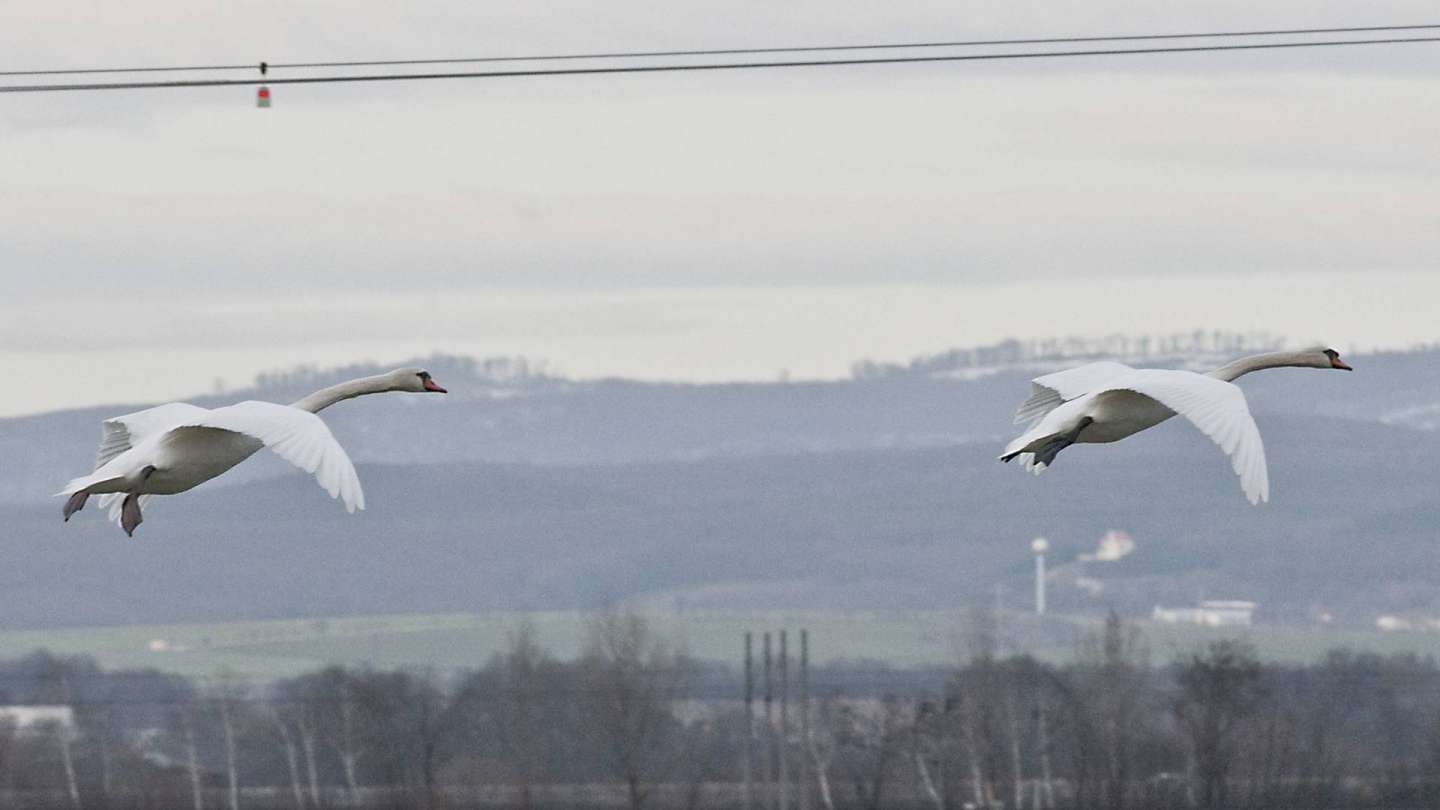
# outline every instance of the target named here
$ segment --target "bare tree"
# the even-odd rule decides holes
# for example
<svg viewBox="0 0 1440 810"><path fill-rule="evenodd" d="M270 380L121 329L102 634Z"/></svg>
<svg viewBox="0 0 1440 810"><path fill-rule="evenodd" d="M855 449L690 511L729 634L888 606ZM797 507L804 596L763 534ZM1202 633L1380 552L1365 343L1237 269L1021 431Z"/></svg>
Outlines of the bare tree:
<svg viewBox="0 0 1440 810"><path fill-rule="evenodd" d="M1002 783L1004 769L1010 754L1004 743L1006 730L1003 716L1007 679L996 657L1000 643L998 616L992 608L984 604L978 604L969 610L959 636L960 665L952 672L947 687L947 697L953 710L959 748L968 766L974 804L986 808L995 798L997 786Z"/></svg>
<svg viewBox="0 0 1440 810"><path fill-rule="evenodd" d="M293 733L292 744L298 747L297 756L303 757L303 779L306 795L310 804L319 808L322 804L318 760L320 753L321 731L324 715L333 707L324 681L318 673L282 682L276 686L271 705L272 722L283 733Z"/></svg>
<svg viewBox="0 0 1440 810"><path fill-rule="evenodd" d="M71 661L46 654L36 659L40 667L37 698L45 702L69 707L73 718L75 701L72 685ZM79 809L81 801L73 747L76 729L71 723L53 722L48 725L57 747L66 781L66 791L72 807Z"/></svg>
<svg viewBox="0 0 1440 810"><path fill-rule="evenodd" d="M835 810L830 775L830 771L837 747L835 727L841 720L837 700L831 695L818 700L805 744L807 753L812 763L823 807L827 810Z"/></svg>
<svg viewBox="0 0 1440 810"><path fill-rule="evenodd" d="M1011 774L1013 785L1013 806L1017 808L1023 806L1025 781L1022 754L1022 736L1020 721L1019 697L1017 693L1021 685L1012 681L1011 689L1004 696L1003 707L1009 733L1009 747Z"/></svg>
<svg viewBox="0 0 1440 810"><path fill-rule="evenodd" d="M16 767L16 752L18 747L17 732L17 725L14 719L9 717L2 717L0 721L0 789L8 790L13 788L13 783Z"/></svg>
<svg viewBox="0 0 1440 810"><path fill-rule="evenodd" d="M349 735L350 742L341 746L354 755L358 767L358 754L364 751L367 782L407 788L421 805L428 807L435 803L441 744L450 723L446 698L434 673L428 670L381 671L367 669L348 673L341 708L348 713L348 722L343 714L338 732Z"/></svg>
<svg viewBox="0 0 1440 810"><path fill-rule="evenodd" d="M321 806L321 797L318 776L317 753L316 743L317 739L316 725L307 714L302 714L296 721L297 730L305 757L307 781L310 801L316 807Z"/></svg>
<svg viewBox="0 0 1440 810"><path fill-rule="evenodd" d="M408 711L407 725L418 753L417 757L425 808L434 808L437 802L437 771L442 741L447 733L449 722L445 697L435 673L429 669L414 674L400 685L404 690L402 706Z"/></svg>
<svg viewBox="0 0 1440 810"><path fill-rule="evenodd" d="M102 795L108 803L114 785L114 769L112 761L112 746L118 735L114 706L101 704L91 708L87 713L89 734L95 747L100 769L100 786Z"/></svg>
<svg viewBox="0 0 1440 810"><path fill-rule="evenodd" d="M296 736L292 731L289 721L276 709L272 706L266 714L270 722L277 732L283 746L292 793L297 810L305 810L305 797L299 763L299 751L296 741Z"/></svg>
<svg viewBox="0 0 1440 810"><path fill-rule="evenodd" d="M364 694L364 674L335 665L279 684L276 699L280 709L290 720L298 738L300 752L304 755L306 777L310 804L320 807L327 801L319 780L321 753L329 752L338 764L348 803L354 805L360 802L362 764L367 765L377 744L376 736L369 732L369 719L361 704L369 701L374 695Z"/></svg>
<svg viewBox="0 0 1440 810"><path fill-rule="evenodd" d="M280 699L294 718L295 726L305 758L311 804L321 806L323 798L318 779L318 762L321 745L330 750L339 763L349 802L358 804L360 784L360 763L367 750L361 727L355 692L356 678L352 672L337 666L331 666L281 685Z"/></svg>
<svg viewBox="0 0 1440 810"><path fill-rule="evenodd" d="M548 658L540 648L534 624L526 618L508 637L508 647L502 663L500 693L504 698L494 712L494 730L503 748L515 765L520 782L520 810L530 810L532 785L537 775L540 739L543 722L541 712L541 670L548 665Z"/></svg>
<svg viewBox="0 0 1440 810"><path fill-rule="evenodd" d="M192 703L181 707L179 720L183 728L185 759L191 790L193 810L204 810L203 788L196 732L196 726L198 707Z"/></svg>
<svg viewBox="0 0 1440 810"><path fill-rule="evenodd" d="M930 700L920 701L915 711L912 730L913 752L916 774L922 793L936 806L936 810L946 810L946 802L943 792L945 784L943 769L938 781L931 776L931 767L943 768L947 752L946 740L948 729L946 719L939 714Z"/></svg>
<svg viewBox="0 0 1440 810"><path fill-rule="evenodd" d="M243 705L248 693L248 688L233 672L220 674L211 692L211 700L218 716L222 738L227 779L227 802L230 810L240 810L240 779L237 755L237 707Z"/></svg>
<svg viewBox="0 0 1440 810"><path fill-rule="evenodd" d="M54 740L60 755L60 760L65 778L66 792L70 805L77 810L82 806L74 760L73 749L74 728L67 723L57 720L49 720L37 726L37 730Z"/></svg>
<svg viewBox="0 0 1440 810"><path fill-rule="evenodd" d="M1038 810L1043 807L1055 807L1052 766L1050 727L1051 703L1042 690L1037 696L1037 704L1035 710L1037 745L1040 771L1040 780L1036 787L1032 806Z"/></svg>
<svg viewBox="0 0 1440 810"><path fill-rule="evenodd" d="M1080 678L1095 735L1097 739L1103 801L1110 810L1123 810L1128 786L1135 773L1135 755L1147 711L1148 688L1149 654L1143 637L1136 628L1123 622L1115 612L1110 611L1100 636L1089 636L1082 641L1080 652Z"/></svg>
<svg viewBox="0 0 1440 810"><path fill-rule="evenodd" d="M884 806L884 791L903 752L913 722L905 710L904 704L893 695L888 695L875 703L841 705L837 714L835 730L838 760L847 775L861 806L870 810L877 810Z"/></svg>
<svg viewBox="0 0 1440 810"><path fill-rule="evenodd" d="M606 611L595 616L590 623L585 654L580 664L588 683L588 708L595 727L610 749L613 762L626 786L630 810L640 810L649 794L648 784L664 757L666 743L678 728L671 711L671 701L689 680L691 667L688 659L652 633L644 619L632 613Z"/></svg>
<svg viewBox="0 0 1440 810"><path fill-rule="evenodd" d="M1210 643L1204 652L1194 654L1179 664L1177 676L1179 691L1174 703L1174 711L1188 743L1200 790L1197 798L1202 807L1224 807L1226 802L1227 780L1234 761L1239 724L1259 707L1262 696L1262 672L1252 647L1243 642L1224 640Z"/></svg>
<svg viewBox="0 0 1440 810"><path fill-rule="evenodd" d="M337 722L333 725L330 740L331 745L341 762L348 792L352 802L359 801L358 766L359 760L363 752L357 727L356 714L356 704L352 694L353 689L347 674L338 684L338 693L336 699L338 714Z"/></svg>

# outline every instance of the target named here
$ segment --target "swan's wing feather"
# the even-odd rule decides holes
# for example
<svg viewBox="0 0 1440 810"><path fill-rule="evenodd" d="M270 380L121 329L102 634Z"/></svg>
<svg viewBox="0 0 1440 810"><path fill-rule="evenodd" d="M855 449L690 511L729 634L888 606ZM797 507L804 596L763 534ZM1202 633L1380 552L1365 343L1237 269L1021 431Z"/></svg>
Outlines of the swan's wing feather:
<svg viewBox="0 0 1440 810"><path fill-rule="evenodd" d="M1032 379L1032 394L1016 411L1014 424L1036 421L1064 402L1099 389L1114 380L1134 372L1133 368L1115 361L1099 361Z"/></svg>
<svg viewBox="0 0 1440 810"><path fill-rule="evenodd" d="M317 481L331 496L341 498L349 512L364 508L364 495L352 462L324 422L315 414L289 406L257 401L247 401L206 412L203 417L184 426L216 428L246 435L258 440L286 461L315 476Z"/></svg>
<svg viewBox="0 0 1440 810"><path fill-rule="evenodd" d="M207 409L185 403L170 403L105 420L102 424L102 440L97 450L95 466L96 470L150 436L162 433L210 413Z"/></svg>
<svg viewBox="0 0 1440 810"><path fill-rule="evenodd" d="M1230 457L1232 466L1249 501L1253 504L1269 500L1268 475L1262 439L1249 409L1242 390L1234 384L1191 372L1170 370L1142 370L1112 384L1108 388L1130 390L1151 398L1184 416L1213 441Z"/></svg>

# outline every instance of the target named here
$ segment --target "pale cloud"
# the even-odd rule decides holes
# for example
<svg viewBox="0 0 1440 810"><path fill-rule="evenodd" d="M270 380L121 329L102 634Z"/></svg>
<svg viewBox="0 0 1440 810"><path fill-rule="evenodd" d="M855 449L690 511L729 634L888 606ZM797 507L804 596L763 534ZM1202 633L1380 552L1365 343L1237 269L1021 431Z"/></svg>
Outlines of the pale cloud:
<svg viewBox="0 0 1440 810"><path fill-rule="evenodd" d="M1440 277L1430 273L1364 272L1119 278L983 285L915 284L679 288L573 291L546 289L384 294L362 292L280 301L256 293L217 298L187 293L120 312L101 299L81 297L67 306L35 311L0 304L0 364L11 378L44 382L7 389L0 415L57 407L174 398L204 393L216 378L243 385L256 373L304 364L335 364L366 360L388 363L441 351L480 355L523 355L543 360L561 373L586 378L609 376L701 382L772 379L783 372L802 379L843 379L858 358L900 361L953 347L988 343L1019 334L1050 335L1169 334L1200 329L1271 332L1297 344L1323 341L1343 350L1405 347L1433 339L1432 303L1440 294ZM148 325L122 342L109 339L136 324Z"/></svg>
<svg viewBox="0 0 1440 810"><path fill-rule="evenodd" d="M719 92L693 93L672 77L642 93L594 98L393 99L373 122L374 109L327 107L258 111L239 105L174 113L163 124L127 132L23 133L0 160L12 190L0 203L1 254L22 287L72 283L118 287L388 284L399 276L413 284L592 285L860 281L876 278L993 280L1083 271L1116 274L1202 272L1235 267L1423 267L1440 256L1440 236L1432 211L1440 106L1429 79L1287 75L1251 78L1237 94L1215 78L999 77L979 89L938 76L825 75L811 89L730 82Z"/></svg>
<svg viewBox="0 0 1440 810"><path fill-rule="evenodd" d="M137 373L106 375L105 396L143 399L192 393L216 376L234 380L293 363L388 359L435 350L542 355L569 372L703 380L769 377L783 366L802 376L838 376L859 356L889 358L1012 336L1223 326L1392 346L1436 337L1427 315L1397 316L1423 293L1440 254L1434 199L1440 155L1439 45L1322 51L766 72L276 88L276 107L257 111L249 88L1 98L0 358L31 373L52 367L77 380L122 363ZM693 2L660 15L647 3L456 3L401 5L362 2L100 5L81 16L61 3L10 13L0 41L9 68L422 56L1354 24L1353 5L1300 3L1005 3L959 10L953 3ZM15 395L3 413L98 401L93 385ZM1368 4L1364 24L1420 21L1434 9L1422 2Z"/></svg>

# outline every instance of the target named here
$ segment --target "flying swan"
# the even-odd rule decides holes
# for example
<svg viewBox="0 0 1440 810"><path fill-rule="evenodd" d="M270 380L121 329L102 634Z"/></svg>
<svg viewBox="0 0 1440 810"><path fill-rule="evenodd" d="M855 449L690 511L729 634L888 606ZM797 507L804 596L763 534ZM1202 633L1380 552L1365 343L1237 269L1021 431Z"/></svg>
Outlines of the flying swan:
<svg viewBox="0 0 1440 810"><path fill-rule="evenodd" d="M1266 353L1236 360L1207 374L1181 370L1135 369L1114 361L1101 361L1033 379L1031 396L1017 410L1014 422L1031 424L1025 433L1008 444L1000 458L1005 463L1019 456L1036 475L1052 463L1059 452L1073 443L1104 443L1117 441L1167 420L1179 412L1228 454L1246 496L1252 505L1269 499L1269 483L1263 445L1242 390L1231 381L1255 370L1282 367L1303 367L1351 370L1334 349L1317 347L1296 352Z"/></svg>
<svg viewBox="0 0 1440 810"><path fill-rule="evenodd" d="M379 375L356 379L322 389L288 406L260 401L248 401L212 410L184 403L169 403L104 421L94 473L70 481L58 495L69 496L63 510L64 521L83 508L90 495L100 495L100 504L129 536L142 521L142 509L153 496L182 493L225 472L264 447L314 476L331 497L340 497L349 513L365 508L363 492L351 460L316 413L337 402L362 395L394 391L447 393L423 368L404 368Z"/></svg>

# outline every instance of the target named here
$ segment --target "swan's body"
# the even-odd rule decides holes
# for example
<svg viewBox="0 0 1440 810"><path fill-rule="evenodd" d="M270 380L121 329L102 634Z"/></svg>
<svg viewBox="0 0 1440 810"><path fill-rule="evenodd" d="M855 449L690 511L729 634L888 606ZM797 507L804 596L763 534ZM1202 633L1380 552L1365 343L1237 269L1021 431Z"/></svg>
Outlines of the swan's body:
<svg viewBox="0 0 1440 810"><path fill-rule="evenodd" d="M1232 381L1254 370L1279 367L1349 368L1333 349L1316 349L1297 352L1279 352L1243 358L1207 374L1173 370L1137 369L1107 360L1035 378L1031 397L1017 410L1015 421L1031 423L1026 432L1008 445L1000 457L1004 462L1021 456L1027 468L1038 474L1053 462L1057 454L1072 443L1105 443L1117 441L1167 420L1180 412L1228 454L1246 495L1252 504L1268 500L1269 486L1263 444L1241 389Z"/></svg>
<svg viewBox="0 0 1440 810"><path fill-rule="evenodd" d="M142 508L152 496L178 494L218 476L267 446L287 461L316 476L318 482L333 497L340 497L349 512L364 508L364 495L351 460L315 412L344 399L385 391L446 392L422 369L402 369L382 375L358 379L323 389L289 406L252 400L212 410L184 403L170 403L105 421L94 473L73 480L58 494L70 496L63 513L66 520L83 506L90 495L102 495L100 502L129 535L142 520Z"/></svg>

